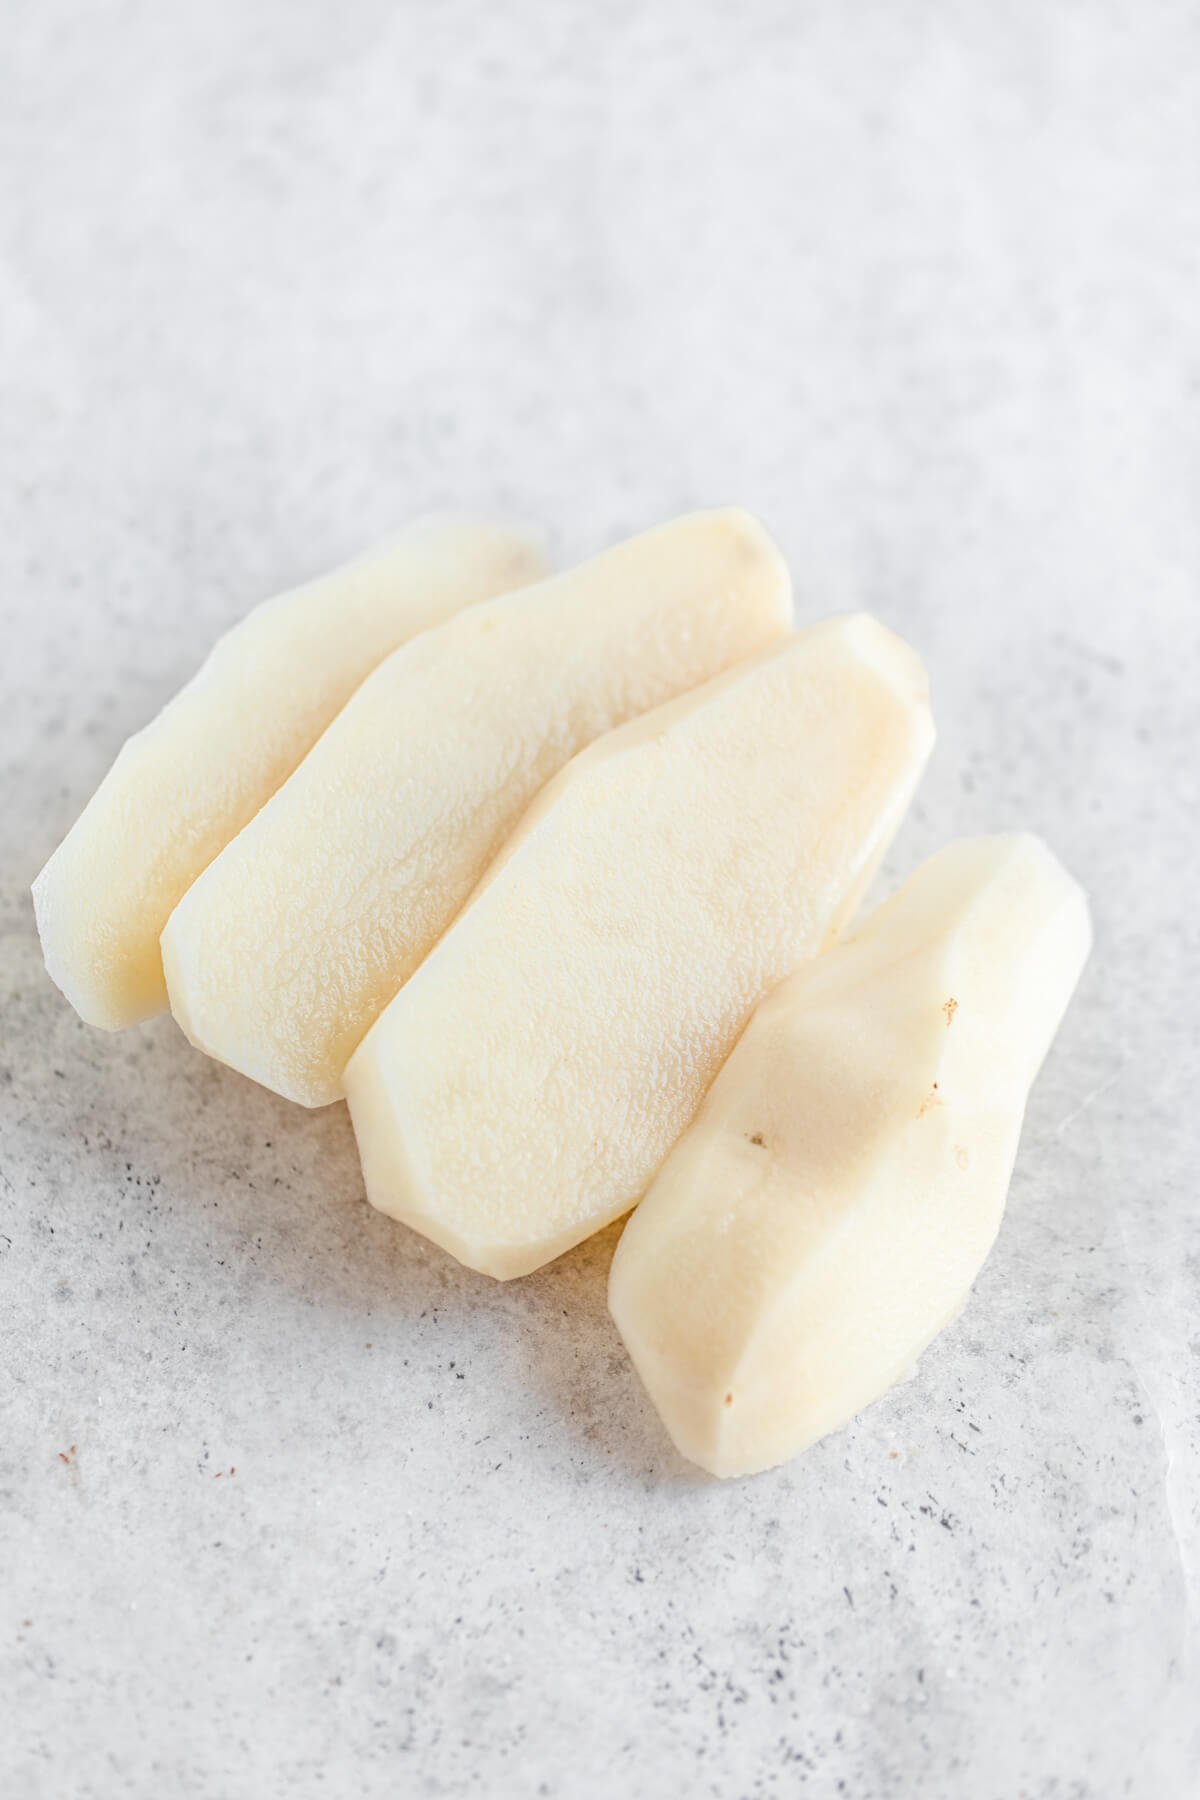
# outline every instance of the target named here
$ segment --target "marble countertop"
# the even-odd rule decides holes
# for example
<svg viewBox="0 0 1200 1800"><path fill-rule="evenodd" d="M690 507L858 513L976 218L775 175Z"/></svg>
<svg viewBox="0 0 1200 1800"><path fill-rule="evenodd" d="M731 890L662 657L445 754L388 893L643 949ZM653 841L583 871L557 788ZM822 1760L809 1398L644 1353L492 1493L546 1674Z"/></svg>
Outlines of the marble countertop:
<svg viewBox="0 0 1200 1800"><path fill-rule="evenodd" d="M0 1787L8 1800L300 1796L845 1796L847 1800L1190 1800L1199 1782L1200 1471L1197 944L1200 639L1200 104L1196 6L843 9L786 3L563 7L213 0L201 9L43 1L9 17L0 79L0 699L0 1694ZM114 755L242 609L433 506L482 504L547 523L563 561L684 508L733 499L759 512L793 560L800 618L863 604L915 642L930 665L941 742L887 875L893 882L952 834L1025 826L1041 831L1093 896L1096 953L1032 1100L1002 1235L967 1310L902 1388L787 1469L719 1485L677 1459L633 1375L604 1305L613 1230L528 1281L496 1287L366 1208L345 1109L306 1114L194 1054L168 1019L113 1038L83 1028L41 971L27 887Z"/></svg>

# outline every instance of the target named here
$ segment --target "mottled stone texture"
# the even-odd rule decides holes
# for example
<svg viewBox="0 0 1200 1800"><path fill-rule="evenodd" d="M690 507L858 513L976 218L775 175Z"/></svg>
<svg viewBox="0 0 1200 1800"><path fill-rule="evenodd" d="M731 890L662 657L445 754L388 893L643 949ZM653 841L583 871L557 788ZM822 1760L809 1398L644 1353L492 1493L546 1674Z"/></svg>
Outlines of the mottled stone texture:
<svg viewBox="0 0 1200 1800"><path fill-rule="evenodd" d="M826 1795L856 1800L1189 1800L1199 1789L1193 1613L1200 1596L1196 1011L1200 634L1200 11L1194 3L830 6L779 0L578 6L214 0L194 8L43 1L7 10L0 70L0 763L0 1695L0 1788L8 1800L505 1795L585 1800ZM1034 827L1094 894L1097 952L1033 1099L1003 1235L968 1309L903 1389L786 1470L718 1486L673 1457L604 1310L612 1231L526 1283L496 1288L366 1209L344 1109L306 1115L192 1053L168 1020L111 1039L83 1029L41 973L27 886L117 749L242 608L436 503L488 503L552 523L565 559L684 507L734 499L760 512L794 560L801 615L864 604L917 643L930 663L942 741L889 879L957 832Z"/></svg>

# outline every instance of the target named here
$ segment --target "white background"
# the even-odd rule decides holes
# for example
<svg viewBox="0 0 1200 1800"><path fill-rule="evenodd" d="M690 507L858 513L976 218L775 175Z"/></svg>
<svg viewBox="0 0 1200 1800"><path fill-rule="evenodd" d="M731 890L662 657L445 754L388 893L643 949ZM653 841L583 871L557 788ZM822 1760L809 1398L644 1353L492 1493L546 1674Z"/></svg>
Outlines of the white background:
<svg viewBox="0 0 1200 1800"><path fill-rule="evenodd" d="M1200 7L1166 1L587 5L209 0L202 6L11 0L0 9L0 566L3 791L0 914L0 1785L9 1800L166 1795L839 1796L852 1800L1190 1800L1200 1780L1192 1616L1200 1587L1197 943L1200 603ZM494 1287L366 1208L344 1108L308 1116L193 1053L167 1019L113 1039L83 1029L41 972L27 886L115 754L247 605L340 559L427 506L482 504L545 522L564 561L683 508L730 499L758 511L793 560L799 618L864 604L914 641L930 665L941 745L888 877L958 833L1028 825L1042 832L1094 896L1097 951L1032 1103L1003 1233L969 1308L904 1388L789 1468L740 1485L710 1483L673 1455L604 1310L612 1231L525 1283Z"/></svg>

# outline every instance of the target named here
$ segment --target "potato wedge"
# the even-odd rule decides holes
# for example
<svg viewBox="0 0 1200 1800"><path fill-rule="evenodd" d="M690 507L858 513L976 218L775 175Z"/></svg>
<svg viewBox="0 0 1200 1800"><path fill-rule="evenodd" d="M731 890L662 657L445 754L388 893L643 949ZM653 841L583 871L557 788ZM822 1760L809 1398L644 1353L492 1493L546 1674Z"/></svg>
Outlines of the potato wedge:
<svg viewBox="0 0 1200 1800"><path fill-rule="evenodd" d="M842 1425L909 1372L922 1350L960 1311L998 1231L1028 1094L1087 958L1091 937L1085 896L1037 838L1017 836L961 841L935 855L847 941L799 969L764 1001L627 1227L610 1268L610 1308L643 1382L680 1452L717 1476L771 1468Z"/></svg>
<svg viewBox="0 0 1200 1800"><path fill-rule="evenodd" d="M933 742L925 675L915 654L876 622L859 614L803 630L690 695L602 739L576 759L535 803L467 909L366 1037L346 1069L346 1088L371 1202L421 1231L472 1267L504 1279L534 1270L633 1206L689 1120L757 1002L800 958L818 951L848 920L902 816Z"/></svg>

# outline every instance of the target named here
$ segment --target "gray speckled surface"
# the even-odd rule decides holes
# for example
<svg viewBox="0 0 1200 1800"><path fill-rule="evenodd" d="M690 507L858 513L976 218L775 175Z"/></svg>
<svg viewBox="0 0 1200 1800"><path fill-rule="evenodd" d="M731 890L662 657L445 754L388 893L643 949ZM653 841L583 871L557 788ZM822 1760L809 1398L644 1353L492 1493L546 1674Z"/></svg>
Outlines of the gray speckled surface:
<svg viewBox="0 0 1200 1800"><path fill-rule="evenodd" d="M3 609L0 1177L0 1787L8 1800L177 1795L838 1796L853 1800L1189 1800L1200 1784L1194 1618L1200 1580L1197 934L1200 630L1200 10L1193 4L945 6L399 4L40 4L9 8L0 76L0 605ZM365 1208L344 1109L307 1116L192 1053L168 1020L110 1039L80 1026L42 975L26 888L116 751L241 608L435 504L485 502L549 522L566 559L685 506L730 498L759 510L794 559L801 615L865 603L917 642L931 665L942 743L888 873L896 878L950 834L1027 824L1043 832L1094 895L1097 953L1033 1099L1002 1238L967 1311L905 1387L788 1469L740 1485L711 1484L674 1458L629 1369L603 1305L612 1232L523 1284L492 1287Z"/></svg>

